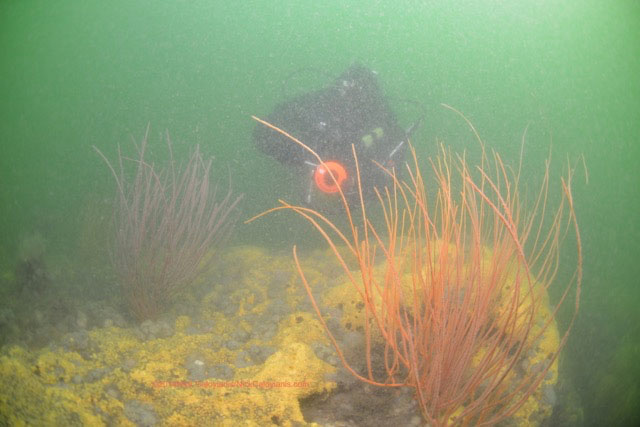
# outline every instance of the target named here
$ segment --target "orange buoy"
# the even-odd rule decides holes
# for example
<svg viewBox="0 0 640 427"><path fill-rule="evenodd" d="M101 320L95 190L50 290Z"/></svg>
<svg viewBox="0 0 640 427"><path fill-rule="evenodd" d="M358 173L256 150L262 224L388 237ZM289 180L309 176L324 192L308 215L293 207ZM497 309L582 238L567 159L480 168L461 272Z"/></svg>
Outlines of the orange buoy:
<svg viewBox="0 0 640 427"><path fill-rule="evenodd" d="M314 179L317 187L322 191L326 193L335 193L339 191L342 184L347 178L347 172L343 165L335 161L327 161L317 167L314 174ZM331 171L335 179L333 179L328 171Z"/></svg>

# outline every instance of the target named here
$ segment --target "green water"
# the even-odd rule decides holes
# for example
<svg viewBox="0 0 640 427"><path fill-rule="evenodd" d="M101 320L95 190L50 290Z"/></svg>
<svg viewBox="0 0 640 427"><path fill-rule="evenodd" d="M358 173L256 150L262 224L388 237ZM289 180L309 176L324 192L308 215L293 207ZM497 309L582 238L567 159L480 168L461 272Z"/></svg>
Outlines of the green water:
<svg viewBox="0 0 640 427"><path fill-rule="evenodd" d="M130 138L140 139L148 122L152 127L152 141L160 141L159 134L168 128L179 152L198 142L226 176L229 168L234 189L246 194L241 214L246 218L273 205L279 196L294 194L285 169L253 148L251 114L265 116L282 97L282 79L299 68L314 67L335 76L357 59L377 71L388 96L419 99L427 107L428 117L413 141L424 156L433 153L436 137L460 150L469 147L469 131L459 119L439 106L445 102L467 114L489 145L515 160L524 128L529 124L524 173L537 173L552 144L555 161L584 155L589 171L588 186L581 167L575 175L575 200L582 232L585 264L581 314L568 345L565 368L576 403L585 413L573 419L577 425L633 424L640 411L640 309L639 264L640 244L640 3L633 1L462 1L451 7L430 1L263 1L4 1L0 3L0 244L3 269L11 264L20 236L36 230L45 236L52 251L71 251L80 227L79 213L88 205L112 198L113 185L107 171L91 147L95 145L112 157L117 143L130 150ZM285 225L274 220L237 228L236 241L286 247L294 243L286 238ZM293 92L319 84L311 80L298 82ZM409 121L412 113L396 105L401 121Z"/></svg>

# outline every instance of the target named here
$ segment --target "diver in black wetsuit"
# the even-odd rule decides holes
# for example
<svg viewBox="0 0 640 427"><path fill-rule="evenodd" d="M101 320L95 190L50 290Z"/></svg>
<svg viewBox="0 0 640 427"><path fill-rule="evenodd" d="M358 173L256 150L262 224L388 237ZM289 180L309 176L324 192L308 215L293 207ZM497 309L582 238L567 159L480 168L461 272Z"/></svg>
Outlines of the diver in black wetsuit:
<svg viewBox="0 0 640 427"><path fill-rule="evenodd" d="M282 129L306 144L318 154L333 173L350 204L357 199L357 188L355 163L352 151L352 143L356 150L365 198L372 194L374 187L383 188L389 181L389 177L374 161L390 169L404 161L409 136L422 121L422 117L407 130L401 128L383 96L377 80L377 74L361 65L355 64L338 77L330 86L300 96L276 106L266 121ZM312 154L276 131L258 123L254 133L254 141L262 151L284 164L298 169L305 182L305 202L316 208L320 200L339 195L336 183Z"/></svg>

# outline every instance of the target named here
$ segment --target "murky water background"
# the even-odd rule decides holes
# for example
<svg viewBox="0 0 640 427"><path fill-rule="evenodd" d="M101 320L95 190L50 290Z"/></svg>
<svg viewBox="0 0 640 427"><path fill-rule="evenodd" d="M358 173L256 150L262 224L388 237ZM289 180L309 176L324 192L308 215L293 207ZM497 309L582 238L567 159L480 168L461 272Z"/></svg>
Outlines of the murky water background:
<svg viewBox="0 0 640 427"><path fill-rule="evenodd" d="M274 205L278 197L299 197L285 169L253 148L251 114L266 115L283 97L323 85L325 74L285 80L293 71L312 67L334 77L356 60L374 69L401 122L409 123L415 113L398 99L411 98L424 102L429 115L413 139L420 155L433 154L439 138L458 150L471 149L472 139L463 123L439 105L444 102L464 111L490 145L512 160L517 159L521 134L529 124L524 170L527 177L536 178L552 146L556 176L563 168L563 159L585 157L590 176L586 186L583 171L576 174L575 197L583 238L585 265L581 314L566 351L564 367L574 398L585 410L578 424L594 425L631 423L638 415L640 330L638 310L640 178L640 8L634 1L458 2L456 6L437 5L433 2L294 2L138 1L86 2L4 1L0 8L0 268L10 271L23 236L36 232L45 238L48 252L68 254L85 245L81 252L91 256L91 244L100 241L99 231L82 229L87 215L98 220L108 215L113 186L108 172L90 146L94 145L113 156L117 142L128 148L131 137L139 141L148 122L156 143L166 128L171 132L177 153L187 151L191 143L200 143L206 153L214 156L224 181L229 175L235 190L246 194L241 214L246 218ZM275 219L237 228L234 242L286 248L304 238L304 231L288 232L289 223Z"/></svg>

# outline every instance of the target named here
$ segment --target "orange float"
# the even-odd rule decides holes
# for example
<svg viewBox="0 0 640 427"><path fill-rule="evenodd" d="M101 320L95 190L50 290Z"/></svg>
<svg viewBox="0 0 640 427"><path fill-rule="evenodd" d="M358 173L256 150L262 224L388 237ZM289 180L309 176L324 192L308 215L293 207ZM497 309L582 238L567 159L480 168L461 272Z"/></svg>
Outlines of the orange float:
<svg viewBox="0 0 640 427"><path fill-rule="evenodd" d="M327 161L317 167L314 174L315 185L324 193L335 193L339 191L342 184L348 177L345 167L341 164L335 161ZM331 177L332 173L335 180Z"/></svg>

